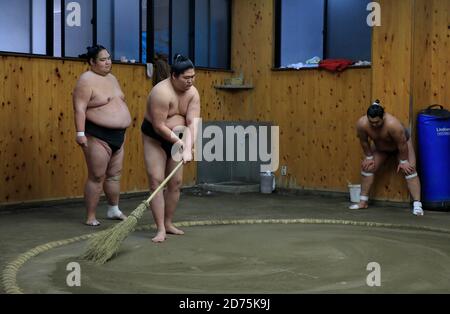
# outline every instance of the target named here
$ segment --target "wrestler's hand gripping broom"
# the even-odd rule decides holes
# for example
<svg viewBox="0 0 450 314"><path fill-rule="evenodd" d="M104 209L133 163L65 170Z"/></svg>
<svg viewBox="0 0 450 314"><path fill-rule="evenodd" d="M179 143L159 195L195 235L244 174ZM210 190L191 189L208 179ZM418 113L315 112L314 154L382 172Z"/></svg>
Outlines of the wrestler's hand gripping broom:
<svg viewBox="0 0 450 314"><path fill-rule="evenodd" d="M151 201L154 197L167 183L174 175L183 164L182 160L159 186L150 196L147 200L143 202L123 221L117 224L113 227L107 230L100 232L89 241L87 250L81 257L82 259L94 262L98 264L103 264L113 257L118 251L122 242L129 234L133 232L137 224L138 219L142 217L144 213L149 207Z"/></svg>

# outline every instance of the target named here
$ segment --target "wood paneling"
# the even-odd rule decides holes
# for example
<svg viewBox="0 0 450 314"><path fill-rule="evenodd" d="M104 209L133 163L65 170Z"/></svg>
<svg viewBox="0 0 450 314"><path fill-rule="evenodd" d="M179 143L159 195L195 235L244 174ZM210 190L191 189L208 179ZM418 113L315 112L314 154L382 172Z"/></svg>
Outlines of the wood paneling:
<svg viewBox="0 0 450 314"><path fill-rule="evenodd" d="M348 181L359 182L359 168L361 152L354 127L358 118L363 114L370 98L370 69L355 69L338 74L318 71L286 72L277 72L272 79L273 92L271 100L273 105L263 120L273 116L280 127L280 165L288 165L288 178L280 177L280 183L285 186L301 188L344 191Z"/></svg>
<svg viewBox="0 0 450 314"><path fill-rule="evenodd" d="M0 166L2 183L0 187L1 203L73 197L82 195L83 185L86 178L86 169L82 152L76 144L74 138L74 124L72 104L72 90L79 75L87 69L85 63L40 59L2 56L0 65L3 78L0 94L1 100L0 115L4 121L1 128L2 133L0 150L2 162ZM114 65L114 74L118 77L127 98L127 102L133 117L133 124L127 132L126 151L122 184L122 190L127 191L145 190L147 185L143 163L139 126L144 114L146 97L150 87L150 81L145 79L145 68L120 65Z"/></svg>
<svg viewBox="0 0 450 314"><path fill-rule="evenodd" d="M201 95L203 120L269 121L280 127L280 163L288 166L288 176L279 182L283 185L298 188L316 188L342 191L346 189L346 180L358 181L360 150L353 129L357 117L361 115L370 97L370 69L357 69L338 74L316 71L272 72L273 12L272 1L235 1L233 8L232 66L235 73L198 70L196 85ZM8 160L14 160L12 155L18 153L18 159L40 164L33 170L40 172L28 177L24 169L11 171L11 177L16 176L1 190L2 202L10 202L52 198L80 196L86 172L81 153L73 140L73 117L71 103L71 92L78 76L86 67L82 63L8 57L2 59L2 66L12 68L26 62L24 74L7 71L24 90L34 94L30 106L34 115L23 121L30 131L22 130L14 134L32 133L45 138L51 138L53 142L48 143L36 137L31 140L34 151L26 155L11 147L2 150ZM114 72L122 85L134 120L133 126L127 131L126 153L122 185L122 191L146 190L147 185L143 164L139 127L145 108L145 101L151 82L145 78L144 68L115 65ZM213 86L222 82L224 78L236 75L242 71L246 80L255 86L254 90L233 92L217 90ZM194 164L185 169L185 184L192 184L195 180L196 169ZM10 99L20 110L24 110L25 96L19 94L17 100L5 95L1 99ZM12 109L8 105L0 115L10 117ZM63 129L64 135L59 135L55 129L55 122ZM9 80L3 91L11 90L14 81ZM10 146L18 141L14 136L7 141ZM32 186L29 192L22 188L28 184ZM12 125L4 130L13 130ZM25 77L33 77L28 82ZM29 123L35 120L37 124Z"/></svg>
<svg viewBox="0 0 450 314"><path fill-rule="evenodd" d="M448 82L450 66L449 62L450 48L450 1L444 0L416 0L417 5L415 9L416 23L415 32L414 67L415 72L414 81L414 111L415 113L431 104L440 104L450 110L450 88L448 88Z"/></svg>
<svg viewBox="0 0 450 314"><path fill-rule="evenodd" d="M407 125L409 122L409 108L411 88L412 44L412 1L408 0L399 0L395 1L385 0L380 1L382 18L382 25L378 27L374 27L373 38L373 63L372 70L373 78L372 91L373 97L381 100L387 111L391 112Z"/></svg>
<svg viewBox="0 0 450 314"><path fill-rule="evenodd" d="M432 90L430 103L438 103L443 105L448 109L450 109L450 89L448 85L450 66L449 62L450 50L450 1L444 0L433 0L432 3L432 38L431 42L432 52L432 65L431 76Z"/></svg>
<svg viewBox="0 0 450 314"><path fill-rule="evenodd" d="M381 26L374 27L373 36L372 59L372 95L374 99L379 99L387 111L397 117L405 126L409 127L412 117L410 117L412 65L413 29L413 1L409 0L381 0ZM404 178L396 172L396 159L391 158L377 176L384 179L376 180L372 193L380 198L394 200L408 200L408 194Z"/></svg>
<svg viewBox="0 0 450 314"><path fill-rule="evenodd" d="M387 110L397 116L405 125L413 126L413 141L415 136L415 128L417 113L431 104L438 103L449 108L450 94L447 81L449 68L450 42L450 32L448 28L449 22L450 2L446 0L400 0L396 1L380 0L382 11L382 27L375 27L373 45L373 65L372 70L373 76L372 93L374 98L379 98L386 106ZM408 199L408 191L403 188L405 184L403 179L394 173L395 163L391 162L382 175L387 179L377 183L374 191L376 195L382 195L391 200L403 200Z"/></svg>
<svg viewBox="0 0 450 314"><path fill-rule="evenodd" d="M336 74L317 70L275 72L271 70L273 63L273 1L254 1L234 1L232 53L233 67L236 73L244 73L245 78L255 86L253 90L234 93L220 91L224 108L217 107L220 113L227 109L228 115L225 120L244 120L269 121L280 127L280 165L287 165L289 174L283 178L277 173L279 184L285 187L345 191L348 181L359 182L359 169L361 152L354 128L356 121L365 111L370 101L370 91L371 73L370 69L350 69L340 74ZM220 120L224 117L208 112L210 118Z"/></svg>
<svg viewBox="0 0 450 314"><path fill-rule="evenodd" d="M198 70L196 84L201 96L203 120L268 121L280 127L280 165L288 165L288 176L282 177L277 173L279 184L286 187L340 191L346 191L347 181L359 182L359 167L362 154L353 126L374 98L379 98L390 112L397 116L407 125L416 118L410 114L410 96L413 95L414 112L433 102L449 105L449 91L447 84L449 45L449 2L445 0L381 0L382 12L382 26L373 30L373 68L350 69L338 74L315 70L291 71L272 71L273 45L273 0L233 1L232 50L232 66L234 73ZM0 94L0 133L0 175L0 203L5 203L81 196L86 173L83 157L73 138L74 131L71 93L77 78L87 67L81 62L2 56L0 60L0 72L2 79ZM134 123L127 132L122 191L147 191L147 180L144 169L142 146L139 128L145 109L145 102L152 82L145 77L145 67L116 64L113 70L124 90ZM404 179L394 173L394 162L378 177L373 197L378 199L407 200L408 196ZM214 85L222 83L224 79L240 73L244 74L246 82L254 84L254 90L232 91L214 89ZM184 184L194 184L196 177L196 165L192 164L185 168Z"/></svg>
<svg viewBox="0 0 450 314"><path fill-rule="evenodd" d="M413 52L414 62L413 90L414 108L413 112L416 113L431 103L432 85L433 83L431 78L432 62L432 54L437 52L432 50L432 31L433 1L427 0L416 0L416 5L414 9L415 18L414 33L414 48Z"/></svg>

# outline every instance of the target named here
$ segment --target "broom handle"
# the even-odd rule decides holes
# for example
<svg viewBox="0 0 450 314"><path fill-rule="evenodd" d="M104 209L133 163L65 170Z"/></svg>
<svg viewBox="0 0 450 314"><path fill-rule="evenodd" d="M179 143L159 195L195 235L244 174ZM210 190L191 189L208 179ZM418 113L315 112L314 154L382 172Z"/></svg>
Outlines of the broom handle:
<svg viewBox="0 0 450 314"><path fill-rule="evenodd" d="M183 165L183 161L180 161L178 164L167 177L158 187L150 196L144 203L145 203L148 208L150 202L154 197L167 183L175 174L179 168Z"/></svg>

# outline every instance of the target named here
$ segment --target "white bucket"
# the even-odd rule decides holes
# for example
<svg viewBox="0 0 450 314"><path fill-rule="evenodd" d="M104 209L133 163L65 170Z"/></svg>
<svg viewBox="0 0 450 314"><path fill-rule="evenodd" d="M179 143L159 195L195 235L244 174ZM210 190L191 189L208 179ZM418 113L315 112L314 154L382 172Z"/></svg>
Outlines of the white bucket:
<svg viewBox="0 0 450 314"><path fill-rule="evenodd" d="M269 171L265 172L262 172L260 175L260 189L261 193L265 194L269 194L273 192L275 189L275 177L273 173Z"/></svg>
<svg viewBox="0 0 450 314"><path fill-rule="evenodd" d="M361 185L359 184L349 184L348 186L350 194L350 198L351 202L355 203L359 203L360 201Z"/></svg>

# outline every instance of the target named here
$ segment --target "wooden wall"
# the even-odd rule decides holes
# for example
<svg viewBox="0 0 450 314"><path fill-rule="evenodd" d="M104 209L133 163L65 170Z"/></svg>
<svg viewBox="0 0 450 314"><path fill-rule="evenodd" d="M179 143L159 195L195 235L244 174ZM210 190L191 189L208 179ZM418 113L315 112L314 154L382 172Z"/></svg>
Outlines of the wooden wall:
<svg viewBox="0 0 450 314"><path fill-rule="evenodd" d="M347 181L359 182L359 166L362 153L355 135L354 125L374 98L380 98L388 109L408 125L415 118L414 114L426 104L434 102L448 104L450 93L446 85L449 49L449 0L382 0L382 26L374 28L373 43L373 68L351 69L339 74L315 70L287 71L273 71L273 0L234 0L233 5L232 48L232 67L235 73L199 70L196 84L201 96L203 120L269 121L280 127L280 165L288 166L288 176L282 177L277 173L279 185L292 188L346 191ZM86 170L81 150L75 145L71 93L77 78L87 67L82 62L5 56L0 58L0 72L2 79L0 90L0 181L0 204L81 196ZM144 113L146 98L152 83L145 77L145 67L115 64L113 70L124 90L134 122L127 134L122 190L128 192L147 190L139 128ZM408 196L403 179L392 172L393 163L378 179L373 197L378 199L407 200ZM253 90L233 92L215 89L214 85L242 71L247 82L254 84ZM185 171L185 185L193 184L196 179L196 166L192 163Z"/></svg>
<svg viewBox="0 0 450 314"><path fill-rule="evenodd" d="M242 71L255 86L254 90L241 93L231 106L240 112L243 120L271 121L280 127L280 165L287 165L288 175L284 177L277 172L278 185L291 188L342 191L347 190L347 181L359 182L359 168L361 152L354 128L357 119L363 114L371 98L371 72L370 68L358 69L351 69L339 74L316 70L284 71L272 71L273 59L273 26L274 18L273 1L234 1L233 48L233 69L238 72Z"/></svg>
<svg viewBox="0 0 450 314"><path fill-rule="evenodd" d="M413 141L415 136L415 126L418 112L431 104L438 103L450 109L450 93L447 82L447 73L449 69L450 41L450 32L448 28L450 24L450 0L381 0L382 18L382 27L375 27L373 42L372 91L373 98L379 98L385 105L387 110L395 115L407 126L412 127ZM392 160L382 172L383 180L378 180L374 188L375 195L382 196L390 200L408 200L408 191L404 188L405 184L403 178L394 172L396 165Z"/></svg>
<svg viewBox="0 0 450 314"><path fill-rule="evenodd" d="M273 71L273 1L249 0L247 1L234 1L233 12L232 67L236 74L242 72L247 82L255 85L252 90L234 92L219 90L205 92L212 83L203 81L199 78L197 84L205 94L213 97L202 97L203 115L204 120L269 121L280 127L280 165L287 165L288 175L283 177L277 172L278 184L283 187L342 191L347 190L347 181L358 182L361 151L354 128L357 119L363 115L370 100L371 72L370 68L354 69L338 74L315 70L289 71Z"/></svg>
<svg viewBox="0 0 450 314"><path fill-rule="evenodd" d="M0 203L82 196L83 184L86 178L86 169L83 155L74 138L75 131L72 104L72 91L79 75L87 69L85 63L56 60L3 56L0 63L0 71L2 78L0 93L0 116L3 120L0 125L1 141L0 157L2 161L0 165L2 183L0 187ZM127 133L126 152L122 185L124 191L142 190L147 180L142 171L143 162L140 135L137 126L142 119L145 107L145 100L150 87L150 81L145 79L144 67L114 65L114 74L119 78L127 99L134 123ZM139 84L132 83L139 77Z"/></svg>
<svg viewBox="0 0 450 314"><path fill-rule="evenodd" d="M413 79L414 93L414 105L413 112L416 114L422 109L431 104L440 104L450 110L450 89L448 85L450 66L449 62L450 50L450 1L444 0L416 0L415 14L416 20L414 29L415 35L415 44L413 53L414 61L414 75Z"/></svg>
<svg viewBox="0 0 450 314"><path fill-rule="evenodd" d="M372 51L372 74L373 78L372 93L374 99L380 99L386 110L397 117L408 128L410 124L410 112L412 85L411 87L412 69L413 27L413 1L407 0L381 0L381 26L374 28ZM408 192L405 188L405 181L403 177L396 173L396 160L392 157L388 163L381 171L382 180L376 180L373 191L375 195L383 195L386 199L401 200L408 200Z"/></svg>
<svg viewBox="0 0 450 314"><path fill-rule="evenodd" d="M83 62L9 56L0 56L0 70L2 81L0 88L0 116L2 120L0 124L0 171L1 175L0 194L0 204L39 200L79 197L83 194L83 185L87 176L87 172L83 155L73 138L75 134L72 101L72 91L80 74L89 68ZM147 179L144 166L140 127L145 112L147 95L153 83L145 76L145 67L115 64L112 69L125 94L133 122L127 133L122 181L122 191L126 192L147 191ZM201 72L199 81L210 82L204 88L207 92L202 92L205 98L211 97L213 81L209 72ZM185 185L195 184L196 164L185 167ZM218 80L222 81L224 74L217 73Z"/></svg>

